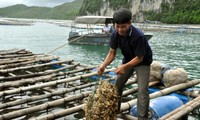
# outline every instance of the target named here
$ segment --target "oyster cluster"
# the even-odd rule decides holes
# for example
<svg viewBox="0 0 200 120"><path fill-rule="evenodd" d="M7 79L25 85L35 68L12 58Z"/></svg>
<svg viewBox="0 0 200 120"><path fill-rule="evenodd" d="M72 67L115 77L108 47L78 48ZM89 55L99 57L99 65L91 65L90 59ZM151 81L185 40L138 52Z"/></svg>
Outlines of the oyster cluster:
<svg viewBox="0 0 200 120"><path fill-rule="evenodd" d="M100 79L98 88L91 94L89 96L84 109L85 111L85 116L86 120L116 120L117 116L117 112L118 104L120 98L117 91L116 87L108 82L109 81L103 81L101 80Z"/></svg>

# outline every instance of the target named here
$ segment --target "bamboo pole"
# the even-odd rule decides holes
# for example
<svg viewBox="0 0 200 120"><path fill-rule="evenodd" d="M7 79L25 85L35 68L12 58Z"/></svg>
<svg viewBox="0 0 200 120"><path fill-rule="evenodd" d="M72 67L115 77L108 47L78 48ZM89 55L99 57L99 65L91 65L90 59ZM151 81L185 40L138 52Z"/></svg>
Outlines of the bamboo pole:
<svg viewBox="0 0 200 120"><path fill-rule="evenodd" d="M87 67L85 68L89 67L93 67L91 65L87 65L82 63L79 63L80 67L85 67L83 68ZM76 64L78 63L74 61L70 64ZM96 67L98 67L97 65Z"/></svg>
<svg viewBox="0 0 200 120"><path fill-rule="evenodd" d="M196 108L200 106L200 95L194 99L183 105L171 112L161 117L160 120L175 120L179 119L184 115L188 114L189 113Z"/></svg>
<svg viewBox="0 0 200 120"><path fill-rule="evenodd" d="M127 90L123 92L123 96L126 96L130 94L138 91L138 88L136 88L132 89L134 88ZM159 81L154 81L149 83L149 87L154 86L159 83L161 82Z"/></svg>
<svg viewBox="0 0 200 120"><path fill-rule="evenodd" d="M200 83L200 80L198 79L196 80L192 80L186 83L179 84L165 89L155 92L151 94L150 95L151 100L153 98L154 98L168 94L169 94L176 91L188 88L189 87L196 85ZM130 102L122 103L120 112L121 112L125 111L129 109L134 105L136 105L137 101L137 99L133 99L135 100L128 101Z"/></svg>
<svg viewBox="0 0 200 120"><path fill-rule="evenodd" d="M3 115L4 118L9 119L14 118L27 114L38 111L39 110L43 110L58 106L62 104L64 104L62 99L58 99L60 100L56 100L51 102L45 103L47 104L40 105L26 109L21 110L10 113L6 114ZM34 119L41 120L47 120L59 118L64 116L67 115L83 110L83 107L86 105L84 104L80 105L79 105L75 107L69 108L66 109L58 112L52 113L50 113L47 115L45 115ZM83 96L83 97L79 99L83 99L83 98L88 96L89 94L91 92L88 92L88 94ZM69 100L68 96L65 100L65 98L63 98L65 102L70 102L66 100ZM75 100L73 96L70 100L70 101L74 101ZM131 83L130 81L129 83ZM1 115L0 117L1 119Z"/></svg>
<svg viewBox="0 0 200 120"><path fill-rule="evenodd" d="M7 95L8 95L24 92L30 90L39 89L43 87L47 87L56 85L68 82L74 81L76 80L85 78L90 77L95 75L99 75L98 74L97 72L93 72L91 73L90 73L82 75L72 77L58 80L45 83L43 83L35 85L25 87L21 87L16 89L3 91L0 92L0 97ZM109 72L115 70L114 68L110 69L105 70L105 72Z"/></svg>
<svg viewBox="0 0 200 120"><path fill-rule="evenodd" d="M22 54L8 55L2 55L1 54L0 59L11 58L20 57L29 56L33 56L35 54L31 53L25 53L27 54Z"/></svg>
<svg viewBox="0 0 200 120"><path fill-rule="evenodd" d="M6 73L15 71L20 70L24 70L34 68L42 67L51 65L65 63L69 63L73 61L74 60L63 60L59 61L56 61L42 64L33 65L27 66L19 67L8 69L0 70L0 73Z"/></svg>
<svg viewBox="0 0 200 120"><path fill-rule="evenodd" d="M0 54L1 56L8 55L23 54L31 53L33 52L23 49L9 49L11 50L7 50L0 52Z"/></svg>
<svg viewBox="0 0 200 120"><path fill-rule="evenodd" d="M42 55L38 56L40 55L32 57L31 56L27 58L19 58L7 59L3 59L0 61L0 65L9 64L18 63L27 61L36 60L44 60L45 61L49 59L58 59L58 56L56 56Z"/></svg>
<svg viewBox="0 0 200 120"><path fill-rule="evenodd" d="M30 52L25 50L26 49L10 49L8 50L0 51L0 55L14 54L24 52Z"/></svg>
<svg viewBox="0 0 200 120"><path fill-rule="evenodd" d="M42 110L48 109L54 107L64 104L71 101L74 101L75 97L77 99L83 99L83 98L88 96L91 92L90 91L88 92L80 93L80 94L69 97L64 98L52 101L53 102L49 102L39 105L24 109L16 111L10 112L6 114L0 115L0 120L8 119L12 119L18 117L28 114Z"/></svg>
<svg viewBox="0 0 200 120"><path fill-rule="evenodd" d="M44 61L50 61L56 58L52 57L50 58L49 56L49 59L45 58L41 59L35 59L27 61L28 60L16 63L7 64L3 65L0 66L0 69L4 69L9 68L16 67L29 64L33 64L37 62Z"/></svg>
<svg viewBox="0 0 200 120"><path fill-rule="evenodd" d="M47 88L48 87L40 89L43 91L47 91L48 93L52 93L58 91L54 89L49 87Z"/></svg>
<svg viewBox="0 0 200 120"><path fill-rule="evenodd" d="M34 81L31 79L35 79L32 77L36 77L44 75L52 74L53 72L57 72L63 70L61 69L65 69L63 68L65 67L54 70L49 71L41 72L30 74L26 74L22 75L12 76L1 78L0 77L0 81L8 81L15 80L24 79L24 82L22 80L19 82L23 83L28 83L25 81L30 81L29 80L30 78L31 83L32 82ZM67 72L63 72L57 73L52 75L52 77L66 75L68 75L79 72L89 70L95 67L90 66L92 67L78 69L76 70L72 70ZM28 80L25 79L28 78L29 78ZM76 64L78 64L77 62ZM75 65L74 63L73 65ZM65 68L67 68L66 66ZM2 84L4 84L3 82ZM1 87L1 83L0 85Z"/></svg>
<svg viewBox="0 0 200 120"><path fill-rule="evenodd" d="M35 100L39 100L53 96L63 94L67 94L65 93L71 92L77 90L78 90L89 87L99 84L96 82L91 82L93 83L82 84L84 85L77 86L70 88L62 90L57 91L50 94L47 94L33 97L27 98L20 100L13 101L4 103L5 104L0 104L0 109L7 107L9 107L21 104L28 102L35 101ZM128 84L131 84L132 82L133 81L128 81ZM114 78L109 78L106 80L110 80Z"/></svg>
<svg viewBox="0 0 200 120"><path fill-rule="evenodd" d="M49 72L49 70L42 73L45 75L51 74L54 73L68 69L75 68L80 65L79 64L79 63L72 65L68 65L64 67L59 68L54 70L50 70Z"/></svg>
<svg viewBox="0 0 200 120"><path fill-rule="evenodd" d="M122 118L124 120L139 120L137 118L128 114L120 113L122 114L118 114L117 116L118 118Z"/></svg>
<svg viewBox="0 0 200 120"><path fill-rule="evenodd" d="M192 92L183 91L185 92L179 92L177 93L182 94L189 97L189 96L195 98L199 96L200 95Z"/></svg>
<svg viewBox="0 0 200 120"><path fill-rule="evenodd" d="M65 94L69 92L70 92L82 89L96 85L98 85L98 82L93 82L89 83L77 86L70 88L65 89L57 91L43 95L35 96L18 100L4 103L5 104L0 104L0 109L4 108L11 107L22 104L34 101L43 99L58 95ZM105 79L109 81L110 80L114 78L107 78L109 79Z"/></svg>
<svg viewBox="0 0 200 120"><path fill-rule="evenodd" d="M0 81L7 81L16 80L28 78L33 77L37 77L42 75L41 72L37 72L39 73L30 74L26 74L22 75L12 76L4 77L0 78Z"/></svg>
<svg viewBox="0 0 200 120"><path fill-rule="evenodd" d="M186 91L180 91L176 92L176 93L184 95L188 97L193 97L194 98L199 96L199 94L196 94L192 92ZM161 90L165 88L166 87L162 86L156 86Z"/></svg>
<svg viewBox="0 0 200 120"><path fill-rule="evenodd" d="M82 111L85 105L86 104L80 104L82 105L78 105L74 107L73 107L60 111L53 113L49 113L51 114L46 115L31 119L32 120L56 120L54 119L58 118L71 114L81 111Z"/></svg>
<svg viewBox="0 0 200 120"><path fill-rule="evenodd" d="M30 75L30 77L33 77L35 75L36 77L32 78L22 79L24 77L19 77L23 80L13 81L12 81L0 83L0 90L1 88L14 87L21 86L25 84L31 84L39 82L46 82L50 80L56 80L56 76L57 77L65 75L68 75L79 72L88 70L92 68L94 67L92 67L86 68L74 70L66 72L59 72L59 71L67 69L74 67L75 67L79 64L75 65L76 64L72 65L61 68L54 70L37 73L29 74L26 76L29 77L28 75ZM1 81L3 79L5 82L6 81L11 80L13 79L8 79L4 78L4 79L2 77ZM15 75L14 77L11 77L16 80L17 80ZM40 77L37 77L38 75ZM55 73L58 72L60 73Z"/></svg>
<svg viewBox="0 0 200 120"><path fill-rule="evenodd" d="M130 85L136 83L136 78L131 78L133 79L129 79L126 83L125 86Z"/></svg>
<svg viewBox="0 0 200 120"><path fill-rule="evenodd" d="M98 84L98 82L94 82L90 83L78 86L68 89L57 91L50 94L48 94L37 96L24 99L11 102L8 102L0 105L0 109L8 107L12 107L18 105L30 102L43 99L46 98L56 95L62 94L66 94L67 92L71 92L76 90L80 90L80 89L93 86ZM132 83L136 81L134 80L130 80L125 84L127 85ZM105 80L110 80L114 78L109 78ZM76 98L72 100L74 101L78 99L76 99ZM28 110L22 110L25 111L30 111ZM51 106L47 107L50 108L50 107ZM38 110L40 109L35 109ZM61 102L60 104L62 104ZM43 108L45 107L41 107ZM41 108L40 110L42 110ZM46 109L42 109L44 110Z"/></svg>
<svg viewBox="0 0 200 120"><path fill-rule="evenodd" d="M22 104L26 102L30 102L36 100L38 100L50 97L56 95L62 94L66 94L67 92L71 92L73 91L82 89L88 87L92 86L98 83L94 82L91 82L93 83L90 83L78 86L68 89L67 89L60 91L55 92L51 94L48 94L34 97L28 98L22 100L18 100L13 102L7 102L5 105L5 103L0 105L0 110L1 108L10 107L16 105ZM132 84L136 82L135 78L134 80L128 80L126 84L127 85ZM137 91L137 89L134 91L127 90L127 92L122 94L126 95L125 94L127 95ZM108 80L115 79L113 78L109 78ZM151 84L150 85L151 87Z"/></svg>
<svg viewBox="0 0 200 120"><path fill-rule="evenodd" d="M25 59L22 59L18 60L20 59L16 60L18 59L10 60L4 59L0 61L0 65L8 64L15 63L29 61Z"/></svg>
<svg viewBox="0 0 200 120"><path fill-rule="evenodd" d="M78 90L89 87L99 84L96 82L91 82L93 83L89 83L78 86L75 86L75 87L62 90L61 90L51 93L43 95L35 96L28 98L27 98L20 100L13 101L4 103L5 104L0 104L0 109L8 107L10 107L21 104L29 102L43 99L57 95L64 94L69 93L67 92L71 92L77 90ZM113 78L108 78L110 79L106 79L109 80Z"/></svg>
<svg viewBox="0 0 200 120"><path fill-rule="evenodd" d="M37 54L37 55L33 55L33 56L16 57L16 58L12 58L12 59L11 58L7 58L7 59L1 59L0 64L3 64L4 62L7 63L8 61L12 61L15 62L15 61L19 61L19 60L31 60L31 59L39 59L43 57L47 57L51 55ZM11 63L11 62L8 62ZM56 57L56 56L55 56ZM2 62L3 62L3 63Z"/></svg>
<svg viewBox="0 0 200 120"><path fill-rule="evenodd" d="M58 118L71 114L78 112L82 110L83 110L83 109L85 105L86 104L81 104L83 105L79 105L75 107L69 108L65 110L60 111L52 113L50 113L46 115L35 118L33 119L38 120L49 120L53 119L51 120ZM126 93L126 92L127 91L123 92ZM150 84L152 84L151 82ZM128 117L127 115L126 117ZM130 116L129 117L130 119Z"/></svg>
<svg viewBox="0 0 200 120"><path fill-rule="evenodd" d="M39 82L43 82L44 80L44 82L52 80L56 78L56 74L51 74L53 75L38 76L40 77L29 78L16 81L12 81L4 82L0 83L0 89L4 88L13 87L17 87L27 84L31 84Z"/></svg>
<svg viewBox="0 0 200 120"><path fill-rule="evenodd" d="M16 50L20 50L16 48L12 48L14 49L1 50L0 51L1 54L8 53L6 52L11 52Z"/></svg>
<svg viewBox="0 0 200 120"><path fill-rule="evenodd" d="M31 97L18 100L4 103L2 104L0 104L0 109L14 106L30 102L43 99L58 95L63 95L70 92L78 90L89 87L96 85L97 85L97 82L93 82L91 83L85 84L71 88L69 88L61 90L46 94L42 95L36 96Z"/></svg>

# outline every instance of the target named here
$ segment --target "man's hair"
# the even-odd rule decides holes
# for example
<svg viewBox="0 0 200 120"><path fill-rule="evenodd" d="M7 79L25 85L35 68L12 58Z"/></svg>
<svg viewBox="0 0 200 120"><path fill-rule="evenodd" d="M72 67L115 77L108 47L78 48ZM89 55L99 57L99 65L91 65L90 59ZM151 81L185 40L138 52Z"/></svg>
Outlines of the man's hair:
<svg viewBox="0 0 200 120"><path fill-rule="evenodd" d="M122 8L116 11L115 12L113 15L113 19L114 23L121 24L127 23L131 21L132 15L131 11L125 8Z"/></svg>

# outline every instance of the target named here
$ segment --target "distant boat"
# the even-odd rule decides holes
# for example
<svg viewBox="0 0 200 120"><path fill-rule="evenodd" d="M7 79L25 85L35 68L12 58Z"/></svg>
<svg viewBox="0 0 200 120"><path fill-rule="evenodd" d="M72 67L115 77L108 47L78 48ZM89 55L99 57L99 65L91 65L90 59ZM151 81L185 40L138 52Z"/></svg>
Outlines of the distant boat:
<svg viewBox="0 0 200 120"><path fill-rule="evenodd" d="M110 24L109 23L113 24L113 18L110 16L82 16L80 17L76 17L76 18L73 25L71 27L71 32L70 30L69 35L68 42L71 43L81 44L96 45L108 45L108 41L110 40L110 34L106 34L101 32L95 32L95 29L99 29L99 27L97 28L92 27L92 25L104 25L106 23ZM87 30L79 32L76 30L81 28L85 28ZM148 40L153 36L150 33L149 35L145 35ZM77 23L78 24L86 25L86 27L77 27Z"/></svg>

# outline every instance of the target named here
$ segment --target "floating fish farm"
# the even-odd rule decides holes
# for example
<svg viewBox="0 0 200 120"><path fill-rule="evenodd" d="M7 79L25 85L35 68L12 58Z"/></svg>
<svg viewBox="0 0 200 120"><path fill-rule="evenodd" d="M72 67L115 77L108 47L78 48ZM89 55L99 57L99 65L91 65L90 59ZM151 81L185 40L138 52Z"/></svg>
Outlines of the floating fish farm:
<svg viewBox="0 0 200 120"><path fill-rule="evenodd" d="M62 60L57 56L46 54L37 54L25 49L10 49L8 50L0 50L0 120L9 120L13 119L18 120L52 120L56 119L61 120L65 119L66 120L86 119L84 110L88 96L98 88L99 80L107 81L111 84L115 83L116 74L113 72L115 68L106 69L103 75L99 76L96 70L97 66L86 65L77 62L71 59ZM200 106L200 89L197 87L200 83L200 79L195 79L169 87L165 87L158 81L149 82L150 109L149 112L150 119L169 120L174 120L186 118L191 115L195 116L199 116ZM136 105L137 101L137 86L136 75L133 74L126 84L123 94L120 113L118 113L116 117L117 119L132 120L137 119Z"/></svg>

